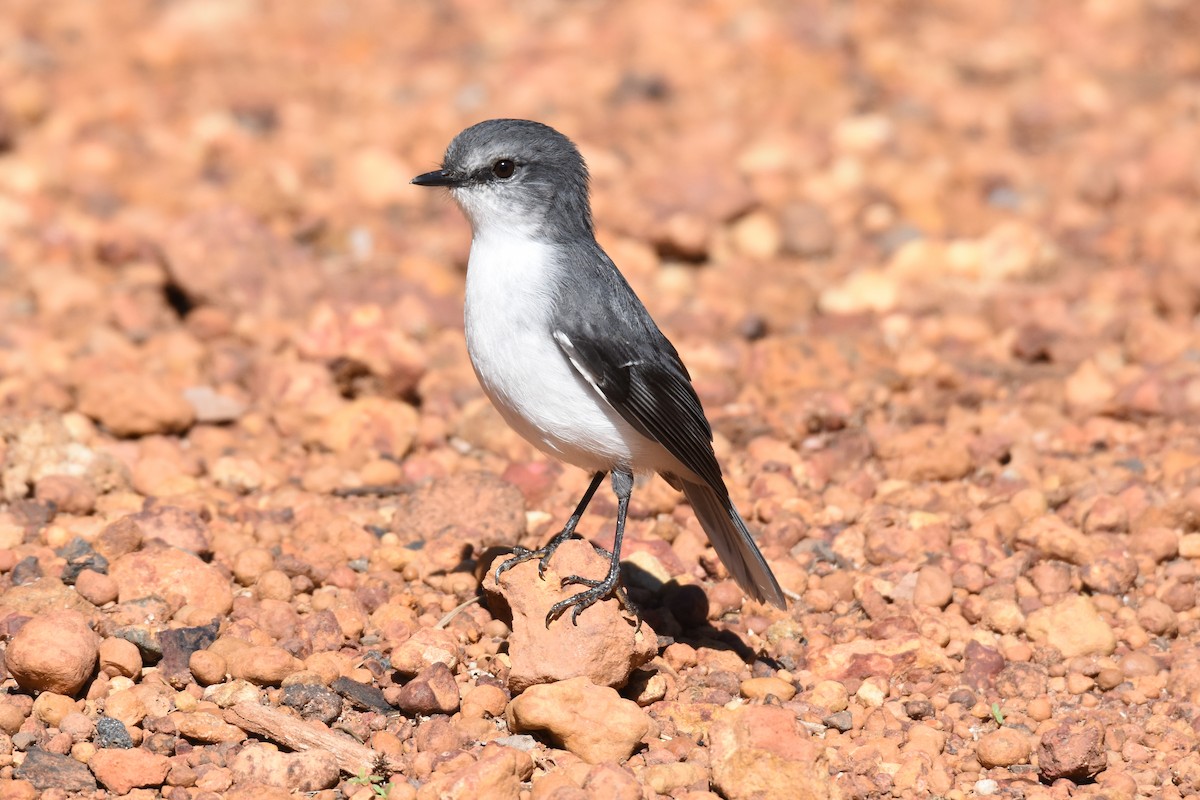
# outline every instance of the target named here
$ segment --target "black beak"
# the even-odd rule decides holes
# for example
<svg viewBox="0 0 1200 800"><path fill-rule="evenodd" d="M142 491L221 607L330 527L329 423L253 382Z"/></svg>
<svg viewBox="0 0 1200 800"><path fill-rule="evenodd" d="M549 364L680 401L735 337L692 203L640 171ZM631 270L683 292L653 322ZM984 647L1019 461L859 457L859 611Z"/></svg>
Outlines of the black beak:
<svg viewBox="0 0 1200 800"><path fill-rule="evenodd" d="M437 170L419 175L412 179L411 183L419 186L436 187L453 187L461 184L461 180L449 174L443 170Z"/></svg>

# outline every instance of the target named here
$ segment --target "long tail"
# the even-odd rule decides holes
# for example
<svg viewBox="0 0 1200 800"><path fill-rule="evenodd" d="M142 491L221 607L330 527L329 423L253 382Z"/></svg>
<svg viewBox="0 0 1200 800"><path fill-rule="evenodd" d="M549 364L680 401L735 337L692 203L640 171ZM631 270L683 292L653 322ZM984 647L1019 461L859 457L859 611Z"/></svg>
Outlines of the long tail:
<svg viewBox="0 0 1200 800"><path fill-rule="evenodd" d="M739 585L747 595L760 602L767 602L786 610L786 601L782 590L733 504L705 484L683 482L683 491L719 557Z"/></svg>

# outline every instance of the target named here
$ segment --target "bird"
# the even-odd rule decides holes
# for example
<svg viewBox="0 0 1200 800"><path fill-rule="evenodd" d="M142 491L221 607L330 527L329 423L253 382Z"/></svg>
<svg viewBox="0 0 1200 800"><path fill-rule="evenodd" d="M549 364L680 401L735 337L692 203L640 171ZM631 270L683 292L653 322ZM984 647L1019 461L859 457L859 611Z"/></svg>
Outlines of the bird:
<svg viewBox="0 0 1200 800"><path fill-rule="evenodd" d="M496 567L496 578L517 564L536 558L542 576L558 546L575 535L575 527L607 474L617 500L616 527L611 551L594 548L609 559L608 573L600 580L570 574L561 583L587 588L550 607L546 626L570 609L574 625L583 609L612 594L629 603L620 583L620 552L635 474L657 473L685 496L723 564L747 596L786 610L785 595L732 501L712 445L712 429L682 359L594 235L587 164L569 137L540 122L516 119L492 119L467 127L451 140L439 168L411 179L419 187L445 187L470 223L472 234L465 286L464 319L468 355L483 391L510 427L545 454L591 473L591 482L563 528L540 549L514 548L512 556Z"/></svg>

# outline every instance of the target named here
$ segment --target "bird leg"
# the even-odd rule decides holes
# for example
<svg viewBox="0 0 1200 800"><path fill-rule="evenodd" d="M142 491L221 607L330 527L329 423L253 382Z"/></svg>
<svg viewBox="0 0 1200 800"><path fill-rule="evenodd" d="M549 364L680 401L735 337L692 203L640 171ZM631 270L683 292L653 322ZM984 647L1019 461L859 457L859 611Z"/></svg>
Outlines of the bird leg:
<svg viewBox="0 0 1200 800"><path fill-rule="evenodd" d="M606 474L605 472L596 472L586 491L561 531L542 547L534 550L518 546L513 549L514 555L500 564L495 570L495 578L498 584L500 575L519 564L534 558L539 558L538 569L539 577L543 577L550 558L561 544L571 538L579 521Z"/></svg>
<svg viewBox="0 0 1200 800"><path fill-rule="evenodd" d="M559 617L569 608L573 608L571 615L572 625L577 624L577 618L585 608L616 592L625 605L638 616L640 625L640 616L630 603L627 595L619 583L620 553L628 508L633 485L633 474L623 470L612 470L612 483L618 502L616 531L612 550L609 554L610 563L607 575L600 581L573 575L562 578L561 585L581 585L589 588L553 605L547 614L546 625Z"/></svg>

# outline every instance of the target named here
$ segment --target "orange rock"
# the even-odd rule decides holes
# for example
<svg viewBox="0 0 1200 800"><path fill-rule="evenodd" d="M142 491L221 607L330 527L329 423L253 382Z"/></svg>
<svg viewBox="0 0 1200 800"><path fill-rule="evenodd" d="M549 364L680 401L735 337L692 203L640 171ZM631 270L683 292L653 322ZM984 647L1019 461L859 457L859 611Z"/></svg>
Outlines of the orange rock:
<svg viewBox="0 0 1200 800"><path fill-rule="evenodd" d="M611 688L596 685L583 676L555 683L535 685L509 703L507 714L509 728L516 732L541 732L556 744L593 764L609 761L622 761L629 757L650 729L650 717L632 701L624 700Z"/></svg>
<svg viewBox="0 0 1200 800"><path fill-rule="evenodd" d="M622 610L619 600L612 597L596 603L581 612L576 625L572 623L570 610L547 627L546 616L552 605L581 590L578 586L561 587L561 575L602 576L609 565L586 541L572 540L563 544L555 553L543 578L538 576L538 560L526 561L504 573L498 586L495 579L496 560L489 567L483 585L491 603L499 608L506 604L512 615L512 633L509 638L509 651L512 667L509 677L509 687L517 694L532 685L584 676L597 685L619 687L625 684L631 672L654 657L657 652L657 637L647 624L637 627Z"/></svg>
<svg viewBox="0 0 1200 800"><path fill-rule="evenodd" d="M32 618L18 631L9 644L5 656L7 669L20 686L27 691L47 691L65 695L74 695L84 686L96 666L98 655L98 636L90 629L84 616L74 611L62 611Z"/></svg>
<svg viewBox="0 0 1200 800"><path fill-rule="evenodd" d="M729 800L789 800L796 797L815 798L832 798L836 796L818 747L799 726L793 712L779 707L753 705L719 714L710 729L710 754L713 783L718 792Z"/></svg>
<svg viewBox="0 0 1200 800"><path fill-rule="evenodd" d="M206 612L215 617L227 614L232 606L232 594L228 581L217 568L184 551L168 547L156 547L127 554L115 560L110 566L109 574L117 582L120 602L156 595L165 599L174 606L188 605Z"/></svg>
<svg viewBox="0 0 1200 800"><path fill-rule="evenodd" d="M131 749L100 749L93 755L88 764L98 781L115 794L125 795L135 788L152 787L163 785L170 767L170 761L166 756L141 748Z"/></svg>
<svg viewBox="0 0 1200 800"><path fill-rule="evenodd" d="M230 765L237 783L252 782L285 788L298 792L312 792L333 788L338 782L340 773L336 759L332 753L324 750L311 750L301 753L284 752L262 745L251 745L240 751Z"/></svg>
<svg viewBox="0 0 1200 800"><path fill-rule="evenodd" d="M151 375L140 373L104 373L88 377L80 387L78 407L80 411L103 425L117 436L130 437L158 433L171 433L185 430L194 423L195 413L182 394Z"/></svg>

